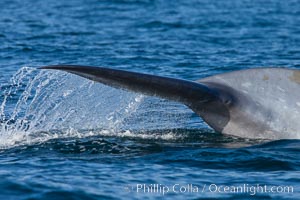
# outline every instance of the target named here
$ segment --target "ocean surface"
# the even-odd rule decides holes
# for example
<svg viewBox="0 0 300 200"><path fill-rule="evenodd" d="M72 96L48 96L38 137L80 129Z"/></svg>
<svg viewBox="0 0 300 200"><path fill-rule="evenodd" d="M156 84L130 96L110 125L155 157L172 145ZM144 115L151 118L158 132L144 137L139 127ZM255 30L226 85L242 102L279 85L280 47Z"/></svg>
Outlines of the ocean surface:
<svg viewBox="0 0 300 200"><path fill-rule="evenodd" d="M174 1L152 0L74 0L68 1L46 0L1 0L0 5L0 199L182 199L300 199L300 137L293 139L267 139L235 137L214 132L195 114L185 106L175 102L119 90L69 74L57 71L36 69L41 66L56 64L76 64L108 67L191 80L236 70L270 66L275 67L300 68L300 1L242 0L221 1L213 0L178 0Z"/></svg>

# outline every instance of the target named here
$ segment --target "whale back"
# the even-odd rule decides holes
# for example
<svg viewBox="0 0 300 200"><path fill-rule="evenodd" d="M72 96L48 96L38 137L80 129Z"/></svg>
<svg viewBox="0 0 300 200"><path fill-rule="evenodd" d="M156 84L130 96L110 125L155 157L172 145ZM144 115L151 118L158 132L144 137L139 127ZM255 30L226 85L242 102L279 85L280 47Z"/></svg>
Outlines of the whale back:
<svg viewBox="0 0 300 200"><path fill-rule="evenodd" d="M198 80L198 82L207 85L219 85L226 89L226 88L230 88L230 93L235 96L236 101L236 105L230 109L230 119L226 126L224 127L223 132L248 137L277 138L299 138L300 130L300 125L299 121L300 117L300 70L279 68L258 68L256 69L251 69L231 72L217 75Z"/></svg>

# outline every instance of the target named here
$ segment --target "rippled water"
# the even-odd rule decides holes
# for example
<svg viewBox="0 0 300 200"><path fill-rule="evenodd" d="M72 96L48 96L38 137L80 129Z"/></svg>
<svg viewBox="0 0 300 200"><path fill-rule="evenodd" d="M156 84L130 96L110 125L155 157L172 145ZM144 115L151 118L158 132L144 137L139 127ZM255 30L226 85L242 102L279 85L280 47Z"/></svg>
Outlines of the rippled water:
<svg viewBox="0 0 300 200"><path fill-rule="evenodd" d="M174 102L110 88L66 73L35 69L40 66L62 63L102 66L194 80L211 75L241 69L265 66L300 68L300 1L247 1L208 1L204 0L178 1L135 0L93 1L76 0L72 1L35 1L0 1L0 183L0 199L154 199L158 198L181 199L250 199L299 199L300 140L266 140L241 138L223 135L215 132L185 106ZM267 186L268 192L259 191L259 186ZM233 187L242 187L244 191L234 192ZM286 186L292 187L293 191L283 191ZM273 185L278 189L274 192L269 191ZM223 191L227 185L232 192ZM221 190L215 191L216 185Z"/></svg>

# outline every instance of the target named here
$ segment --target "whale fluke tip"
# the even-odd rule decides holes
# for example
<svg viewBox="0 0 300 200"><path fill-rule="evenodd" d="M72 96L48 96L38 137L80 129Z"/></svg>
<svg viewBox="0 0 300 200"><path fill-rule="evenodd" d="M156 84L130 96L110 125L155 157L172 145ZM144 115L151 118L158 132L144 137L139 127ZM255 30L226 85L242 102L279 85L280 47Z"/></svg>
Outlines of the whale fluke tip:
<svg viewBox="0 0 300 200"><path fill-rule="evenodd" d="M49 65L47 66L43 66L36 68L39 69L53 69L57 70L64 69L72 67L76 67L75 66L69 65Z"/></svg>

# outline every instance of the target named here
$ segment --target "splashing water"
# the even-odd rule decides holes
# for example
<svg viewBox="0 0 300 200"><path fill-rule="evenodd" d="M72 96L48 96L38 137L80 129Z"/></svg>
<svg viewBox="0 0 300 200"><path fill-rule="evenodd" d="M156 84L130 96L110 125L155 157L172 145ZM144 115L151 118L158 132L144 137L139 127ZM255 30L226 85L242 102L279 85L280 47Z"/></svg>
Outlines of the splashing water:
<svg viewBox="0 0 300 200"><path fill-rule="evenodd" d="M0 109L1 128L0 138L1 136L0 147L6 147L17 144L40 142L54 138L61 137L62 131L64 137L82 137L80 130L103 129L107 135L107 130L115 132L119 131L122 125L124 119L134 113L143 99L143 95L137 95L123 91L118 91L112 88L101 85L69 74L53 71L42 71L27 67L23 67L12 77L10 85L5 86L1 86L2 96L2 101Z"/></svg>

